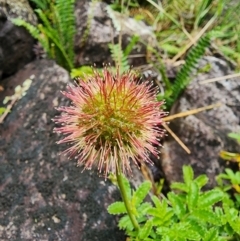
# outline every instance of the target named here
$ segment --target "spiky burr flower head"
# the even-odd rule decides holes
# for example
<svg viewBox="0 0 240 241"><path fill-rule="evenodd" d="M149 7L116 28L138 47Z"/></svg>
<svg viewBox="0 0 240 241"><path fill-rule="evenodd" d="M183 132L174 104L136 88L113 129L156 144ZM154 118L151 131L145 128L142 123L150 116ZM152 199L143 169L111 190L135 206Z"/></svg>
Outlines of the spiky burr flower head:
<svg viewBox="0 0 240 241"><path fill-rule="evenodd" d="M61 107L57 109L63 114L55 118L54 121L62 126L54 128L55 132L64 134L66 136L57 143L70 143L70 147L64 152L71 157L75 156L79 165L83 164L87 170L93 166L97 166L99 173L103 173L105 177L110 172L115 173L120 170L126 174L131 171L130 160L136 164L142 161L150 162L149 153L158 156L159 139L165 134L161 128L162 118L166 113L160 109L163 103L156 101L156 96L157 90L149 83L140 83L137 76L131 71L121 74L117 73L113 74L105 67L101 76L95 69L92 77L88 77L88 81L82 81L80 85L74 86L68 86L67 91L62 93L72 101L72 105L68 107Z"/></svg>

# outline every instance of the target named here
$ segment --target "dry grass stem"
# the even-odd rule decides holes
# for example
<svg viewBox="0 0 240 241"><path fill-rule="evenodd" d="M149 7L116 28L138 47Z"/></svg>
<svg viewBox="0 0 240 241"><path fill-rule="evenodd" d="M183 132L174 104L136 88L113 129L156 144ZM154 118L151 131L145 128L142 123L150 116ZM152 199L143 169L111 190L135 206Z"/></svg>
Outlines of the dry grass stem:
<svg viewBox="0 0 240 241"><path fill-rule="evenodd" d="M190 41L189 44L186 45L185 48L172 58L170 62L172 64L180 58L191 46L197 42L202 35L206 32L208 28L212 25L216 18L214 17L212 17L209 21L193 39L193 40ZM193 41L194 39L194 43Z"/></svg>
<svg viewBox="0 0 240 241"><path fill-rule="evenodd" d="M205 110L211 109L217 107L221 106L221 103L218 103L204 107L201 107L196 109L187 111L172 115L165 117L162 119L166 122L167 121L170 121L177 118L180 118L191 115L196 114Z"/></svg>
<svg viewBox="0 0 240 241"><path fill-rule="evenodd" d="M0 117L0 124L3 123L4 120L8 114L8 112L9 114L13 106L18 99L19 98L15 98L10 102L12 103L8 104L4 112Z"/></svg>
<svg viewBox="0 0 240 241"><path fill-rule="evenodd" d="M219 77L209 79L198 82L201 84L205 84L218 81L229 79L233 78L238 77L240 76L240 73L234 73L236 74L232 74Z"/></svg>
<svg viewBox="0 0 240 241"><path fill-rule="evenodd" d="M165 123L162 124L163 126L169 133L178 143L189 155L191 152L188 147L184 144L176 134L170 129L166 123L166 121L169 121L174 119L183 117L191 115L196 114L205 110L206 110L221 106L221 103L217 103L217 104L210 105L205 107L198 108L196 109L183 112L173 115L165 117L163 119Z"/></svg>
<svg viewBox="0 0 240 241"><path fill-rule="evenodd" d="M189 149L180 139L168 126L166 123L162 123L162 125L167 131L178 143L189 155L191 152Z"/></svg>

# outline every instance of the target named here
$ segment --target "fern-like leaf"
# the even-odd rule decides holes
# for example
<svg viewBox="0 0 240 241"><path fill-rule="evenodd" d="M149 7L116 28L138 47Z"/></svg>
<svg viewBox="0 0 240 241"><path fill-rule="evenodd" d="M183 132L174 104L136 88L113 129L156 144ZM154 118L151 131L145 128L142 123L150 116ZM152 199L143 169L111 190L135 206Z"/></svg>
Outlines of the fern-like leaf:
<svg viewBox="0 0 240 241"><path fill-rule="evenodd" d="M60 64L68 69L72 69L73 67L73 60L71 55L73 55L67 51L69 51L66 46L61 39L61 33L59 33L59 31L52 26L52 24L48 19L41 9L37 9L36 11L39 17L42 21L44 25L44 28L42 29L48 37L54 44L57 48L55 48L54 54L55 55L51 54L51 57L54 57L57 59ZM72 51L70 52L73 52L73 47L72 45ZM56 14L60 14L58 13L56 12Z"/></svg>
<svg viewBox="0 0 240 241"><path fill-rule="evenodd" d="M50 58L55 58L57 63L69 70L73 69L74 63L74 43L75 27L74 8L74 4L75 0L56 0L56 2L49 0L40 1L38 0L31 0L40 8L35 10L42 23L37 26L34 26L28 23L21 19L13 19L12 22L16 25L25 27L29 31L32 36L38 40L45 50ZM46 5L50 9L50 13L43 11L46 10Z"/></svg>
<svg viewBox="0 0 240 241"><path fill-rule="evenodd" d="M72 63L74 62L74 50L73 52L74 46L75 25L74 8L74 4L75 0L67 0L69 1L63 0L56 0L55 12L57 21L56 25L57 25L59 37L62 46L65 46L65 49L68 54L69 58Z"/></svg>
<svg viewBox="0 0 240 241"><path fill-rule="evenodd" d="M49 0L29 0L32 2L35 4L36 4L37 8L44 10L46 10L49 4Z"/></svg>
<svg viewBox="0 0 240 241"><path fill-rule="evenodd" d="M128 60L126 55L124 55L124 54L120 45L121 44L109 44L109 47L111 54L112 57L115 62L116 66L119 66L120 72L122 72L127 71L130 67L128 63Z"/></svg>
<svg viewBox="0 0 240 241"><path fill-rule="evenodd" d="M42 35L38 27L35 26L29 23L22 19L18 18L15 18L10 20L17 26L20 26L25 27L32 36L34 38L38 40L45 50L47 52L49 52L50 46L49 48L49 43L46 37L47 36Z"/></svg>
<svg viewBox="0 0 240 241"><path fill-rule="evenodd" d="M181 69L178 73L177 75L174 83L171 87L171 92L170 96L166 97L166 105L170 110L170 108L177 99L182 92L190 82L190 76L192 71L195 67L199 59L204 55L205 51L205 50L210 44L210 34L208 34L204 36L198 41L197 45L192 48L186 58L185 64L183 65Z"/></svg>

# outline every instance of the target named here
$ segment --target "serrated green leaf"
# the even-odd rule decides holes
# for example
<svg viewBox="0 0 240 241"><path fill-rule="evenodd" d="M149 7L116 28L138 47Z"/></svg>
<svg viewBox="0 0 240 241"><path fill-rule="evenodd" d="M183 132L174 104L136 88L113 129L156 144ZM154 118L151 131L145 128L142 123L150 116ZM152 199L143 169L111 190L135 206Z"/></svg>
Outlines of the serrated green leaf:
<svg viewBox="0 0 240 241"><path fill-rule="evenodd" d="M234 173L231 169L227 168L226 167L225 171L227 174L227 175L230 179L234 179L235 177Z"/></svg>
<svg viewBox="0 0 240 241"><path fill-rule="evenodd" d="M219 190L216 189L208 191L201 195L201 196L198 201L198 207L205 208L206 208L213 205L218 202L222 200L223 196L223 193Z"/></svg>
<svg viewBox="0 0 240 241"><path fill-rule="evenodd" d="M223 213L223 209L220 207L215 207L215 209L214 209L216 214L219 216L221 216L225 213Z"/></svg>
<svg viewBox="0 0 240 241"><path fill-rule="evenodd" d="M218 206L214 207L215 214L217 219L218 219L218 226L222 225L224 226L227 222L226 214L225 216L222 208L223 207L216 207Z"/></svg>
<svg viewBox="0 0 240 241"><path fill-rule="evenodd" d="M142 239L146 239L150 234L153 226L152 224L152 220L151 219L149 220L145 223L143 227L142 226L139 232L138 237L138 238Z"/></svg>
<svg viewBox="0 0 240 241"><path fill-rule="evenodd" d="M239 185L240 183L240 172L238 171L234 173L232 170L227 168L228 169L225 169L226 174L227 172L227 177L225 177L225 179L229 179L232 185L233 184Z"/></svg>
<svg viewBox="0 0 240 241"><path fill-rule="evenodd" d="M226 179L230 179L230 177L226 174L222 173L218 175L219 178Z"/></svg>
<svg viewBox="0 0 240 241"><path fill-rule="evenodd" d="M219 237L218 232L216 228L211 228L211 229L207 231L204 237L203 241L216 241L220 240L217 238Z"/></svg>
<svg viewBox="0 0 240 241"><path fill-rule="evenodd" d="M148 213L151 214L153 217L152 221L154 226L160 227L161 226L166 226L170 225L171 221L172 223L172 218L174 214L172 210L170 210L164 215L160 213L157 213L156 211L158 210L155 210L155 212L153 212ZM152 209L151 211L153 211Z"/></svg>
<svg viewBox="0 0 240 241"><path fill-rule="evenodd" d="M175 182L171 184L171 189L175 189L180 190L186 192L188 192L188 188L186 184L178 182Z"/></svg>
<svg viewBox="0 0 240 241"><path fill-rule="evenodd" d="M240 234L240 216L239 211L234 208L230 208L228 205L224 204L223 203L224 211L226 214L226 216L227 220L231 227L236 233Z"/></svg>
<svg viewBox="0 0 240 241"><path fill-rule="evenodd" d="M164 217L163 218L164 222L166 223L166 222L170 223L171 221L172 216L173 218L174 212L172 210L168 210Z"/></svg>
<svg viewBox="0 0 240 241"><path fill-rule="evenodd" d="M197 183L200 189L207 184L208 180L209 180L207 176L205 175L199 175L194 181Z"/></svg>
<svg viewBox="0 0 240 241"><path fill-rule="evenodd" d="M144 241L154 241L156 239L152 238L145 238Z"/></svg>
<svg viewBox="0 0 240 241"><path fill-rule="evenodd" d="M187 222L183 222L178 224L176 224L178 231L178 236L184 239L185 240L200 240L201 236L198 231L194 230L191 225L191 223Z"/></svg>
<svg viewBox="0 0 240 241"><path fill-rule="evenodd" d="M132 205L136 207L143 202L144 198L146 197L149 192L151 188L151 186L152 186L150 181L146 181L142 183L133 194L132 199Z"/></svg>
<svg viewBox="0 0 240 241"><path fill-rule="evenodd" d="M188 186L192 183L194 176L193 170L191 166L188 166L184 165L183 168L183 178L186 185Z"/></svg>
<svg viewBox="0 0 240 241"><path fill-rule="evenodd" d="M232 228L229 223L225 223L227 224L225 225L224 229L227 233L229 236L233 236L235 233L233 229Z"/></svg>
<svg viewBox="0 0 240 241"><path fill-rule="evenodd" d="M171 193L168 193L168 197L171 202L172 206L173 209L175 213L178 217L180 220L186 212L186 208L185 205L179 196L173 193L174 192L169 192Z"/></svg>
<svg viewBox="0 0 240 241"><path fill-rule="evenodd" d="M240 142L240 134L238 133L229 133L228 136L229 137L234 139Z"/></svg>
<svg viewBox="0 0 240 241"><path fill-rule="evenodd" d="M169 235L168 235L170 232L170 228L168 227L164 227L159 225L156 230L159 235L161 235L163 240L171 240Z"/></svg>
<svg viewBox="0 0 240 241"><path fill-rule="evenodd" d="M111 214L115 215L127 213L127 211L124 203L122 202L116 202L108 206L107 211L108 209L109 214Z"/></svg>
<svg viewBox="0 0 240 241"><path fill-rule="evenodd" d="M146 202L145 202L140 205L139 206L137 209L139 216L143 216L147 213L150 208L152 208L152 205L150 203Z"/></svg>
<svg viewBox="0 0 240 241"><path fill-rule="evenodd" d="M198 183L192 182L189 185L189 191L187 195L187 201L188 209L191 211L196 208L198 202L199 192L199 188L197 184Z"/></svg>
<svg viewBox="0 0 240 241"><path fill-rule="evenodd" d="M197 209L198 210L194 210L191 215L192 216L196 218L200 221L202 222L204 221L205 223L218 224L218 221L217 216L213 211Z"/></svg>
<svg viewBox="0 0 240 241"><path fill-rule="evenodd" d="M188 222L191 227L192 230L196 231L199 235L203 237L206 232L207 228L206 230L206 227L199 222L197 221L199 220L193 219L189 219Z"/></svg>
<svg viewBox="0 0 240 241"><path fill-rule="evenodd" d="M129 180L122 174L121 173L122 178L125 191L126 191L127 197L130 201L131 198L131 188Z"/></svg>
<svg viewBox="0 0 240 241"><path fill-rule="evenodd" d="M167 204L165 200L162 200L163 204L161 202L158 197L154 196L151 197L151 198L155 205L158 210L159 208L159 210L163 208L166 209L167 208Z"/></svg>
<svg viewBox="0 0 240 241"><path fill-rule="evenodd" d="M201 236L198 232L192 229L191 228L191 224L187 222L175 222L174 224L173 222L169 228L163 227L161 227L157 228L157 233L163 236L168 235L170 238L170 240L192 240L200 240Z"/></svg>
<svg viewBox="0 0 240 241"><path fill-rule="evenodd" d="M153 216L153 225L156 226L166 225L171 222L171 219L174 214L173 210L170 208L169 208L167 203L166 200L162 200L160 201L156 196L152 196L152 199L156 207L157 208L150 208L147 210L147 214Z"/></svg>
<svg viewBox="0 0 240 241"><path fill-rule="evenodd" d="M239 207L240 205L240 194L236 193L234 195L235 199L236 197L236 201L238 205Z"/></svg>
<svg viewBox="0 0 240 241"><path fill-rule="evenodd" d="M130 231L134 230L134 228L130 219L128 215L127 215L123 217L119 220L118 227L121 229Z"/></svg>

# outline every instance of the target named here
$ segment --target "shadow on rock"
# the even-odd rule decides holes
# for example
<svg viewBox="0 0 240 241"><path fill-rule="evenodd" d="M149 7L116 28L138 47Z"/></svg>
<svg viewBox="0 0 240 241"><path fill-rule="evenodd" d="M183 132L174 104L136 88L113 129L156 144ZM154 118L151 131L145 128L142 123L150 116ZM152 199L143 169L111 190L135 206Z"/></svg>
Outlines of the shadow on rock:
<svg viewBox="0 0 240 241"><path fill-rule="evenodd" d="M0 175L1 179L0 190L0 240L33 240L92 241L96 240L113 241L121 241L125 240L123 233L118 230L115 218L107 213L106 209L109 204L120 198L116 187L105 181L94 172L85 171L81 174L81 168L77 168L75 160L69 160L64 156L59 154L67 146L55 144L60 137L52 133L54 125L51 119L58 114L54 107L68 104L66 99L61 95L60 90L64 90L70 80L67 72L50 60L40 60L30 64L11 78L22 78L27 74L35 76L33 82L26 95L18 101L0 127Z"/></svg>

